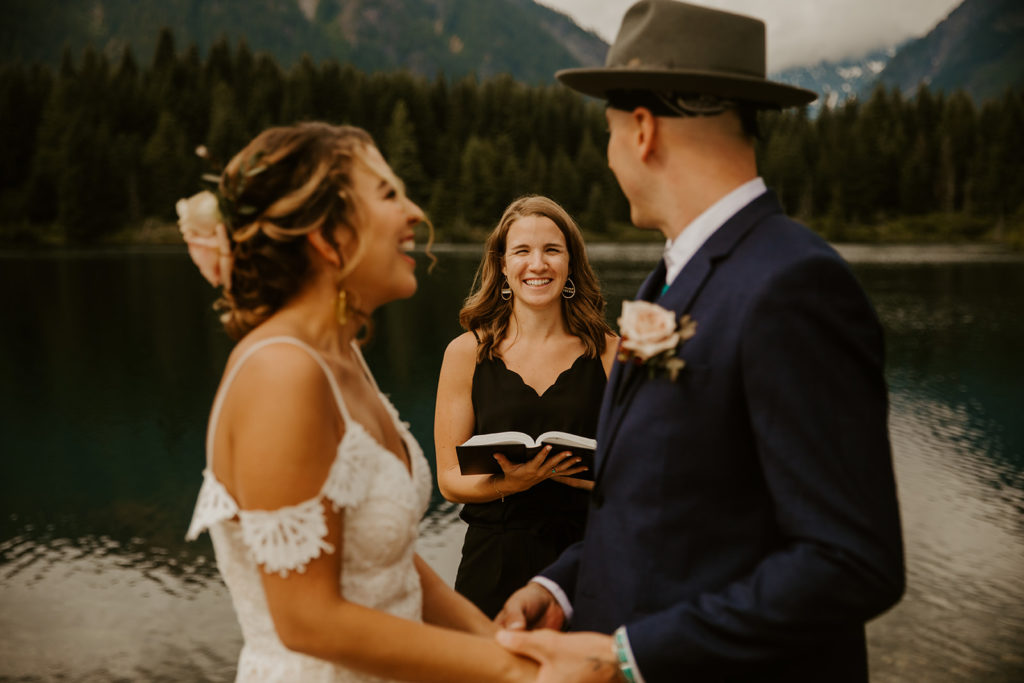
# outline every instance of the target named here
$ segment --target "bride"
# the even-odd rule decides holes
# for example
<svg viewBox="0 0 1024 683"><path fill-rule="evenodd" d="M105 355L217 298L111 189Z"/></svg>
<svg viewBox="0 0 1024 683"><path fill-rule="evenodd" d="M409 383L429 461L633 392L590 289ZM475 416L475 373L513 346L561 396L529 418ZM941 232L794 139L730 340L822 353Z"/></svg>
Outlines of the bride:
<svg viewBox="0 0 1024 683"><path fill-rule="evenodd" d="M425 220L366 133L355 127L305 123L263 131L227 165L215 194L207 192L179 202L180 225L194 260L211 283L224 289L218 304L227 333L240 341L230 356L211 413L206 443L207 464L188 539L209 530L221 572L231 594L245 640L238 666L237 681L533 681L536 665L507 653L492 638L496 628L481 612L447 586L414 551L418 525L430 498L430 470L418 445L374 380L355 340L376 307L414 294L413 228Z"/></svg>

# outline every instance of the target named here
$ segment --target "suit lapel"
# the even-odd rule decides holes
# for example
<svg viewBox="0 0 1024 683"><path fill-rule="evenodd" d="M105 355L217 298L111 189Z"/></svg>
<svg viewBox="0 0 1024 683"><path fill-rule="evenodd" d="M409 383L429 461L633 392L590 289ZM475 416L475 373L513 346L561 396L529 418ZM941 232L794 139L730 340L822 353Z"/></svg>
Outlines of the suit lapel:
<svg viewBox="0 0 1024 683"><path fill-rule="evenodd" d="M659 299L655 290L661 287L665 272L664 260L648 277L640 288L637 298L652 301L680 316L688 312L700 292L710 278L718 262L727 257L757 223L768 215L782 211L774 193L768 191L750 202L719 228L694 255ZM600 451L607 455L633 398L647 373L645 368L626 365L616 360L611 379L611 391L607 392L601 408L599 437ZM607 458L603 456L595 465L595 479L600 476Z"/></svg>
<svg viewBox="0 0 1024 683"><path fill-rule="evenodd" d="M660 293L660 289L663 287L666 277L666 264L662 258L654 270L647 277L639 289L636 298L640 300L650 301L654 301Z"/></svg>
<svg viewBox="0 0 1024 683"><path fill-rule="evenodd" d="M665 281L666 267L664 260L660 260L658 266L647 277L641 285L635 298L644 301L654 301L660 293ZM622 394L624 390L630 383L637 371L635 365L616 362L612 376L610 380L614 404L620 404L622 400Z"/></svg>
<svg viewBox="0 0 1024 683"><path fill-rule="evenodd" d="M600 423L604 428L599 438L608 446L613 442L618 429L630 406L633 397L649 374L649 370L643 366L617 362L615 369L623 368L617 378L612 399L606 409L602 408ZM665 293L659 298L654 299L659 306L673 311L677 318L685 312L713 270L713 263L701 249L682 270ZM650 294L651 275L641 288L638 299L642 299L644 294ZM594 464L597 469L595 476L599 476L606 458L602 459ZM609 448L604 449L607 454Z"/></svg>

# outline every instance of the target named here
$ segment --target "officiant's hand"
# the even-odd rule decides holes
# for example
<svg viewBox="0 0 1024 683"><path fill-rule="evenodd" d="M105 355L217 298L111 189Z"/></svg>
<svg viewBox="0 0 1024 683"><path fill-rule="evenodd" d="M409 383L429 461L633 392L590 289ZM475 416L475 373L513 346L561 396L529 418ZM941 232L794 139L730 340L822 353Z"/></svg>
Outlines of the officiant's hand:
<svg viewBox="0 0 1024 683"><path fill-rule="evenodd" d="M587 467L579 465L580 457L574 457L571 451L563 451L550 456L552 448L549 444L540 450L535 457L524 463L513 463L500 452L493 455L504 473L497 484L505 494L524 491L547 479L567 477L586 471Z"/></svg>
<svg viewBox="0 0 1024 683"><path fill-rule="evenodd" d="M565 622L565 615L558 602L550 592L539 583L531 581L511 595L495 619L495 623L502 628L512 630L553 629L560 630Z"/></svg>
<svg viewBox="0 0 1024 683"><path fill-rule="evenodd" d="M613 649L613 640L611 636L597 633L561 633L545 629L528 633L505 630L499 632L496 637L498 643L515 654L526 656L538 662L542 666L535 683L613 683L621 680Z"/></svg>

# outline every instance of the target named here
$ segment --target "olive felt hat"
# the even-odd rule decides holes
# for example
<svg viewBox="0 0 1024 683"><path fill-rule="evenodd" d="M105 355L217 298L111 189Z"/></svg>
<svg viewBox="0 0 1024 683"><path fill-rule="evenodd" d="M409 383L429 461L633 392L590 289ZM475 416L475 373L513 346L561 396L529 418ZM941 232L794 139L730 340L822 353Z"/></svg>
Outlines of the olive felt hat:
<svg viewBox="0 0 1024 683"><path fill-rule="evenodd" d="M559 70L555 76L564 84L585 94L607 99L607 92L618 90L662 91L695 95L707 95L773 108L803 105L816 99L817 93L766 79L765 24L758 19L671 0L639 0L627 10L614 42L608 51L604 67Z"/></svg>

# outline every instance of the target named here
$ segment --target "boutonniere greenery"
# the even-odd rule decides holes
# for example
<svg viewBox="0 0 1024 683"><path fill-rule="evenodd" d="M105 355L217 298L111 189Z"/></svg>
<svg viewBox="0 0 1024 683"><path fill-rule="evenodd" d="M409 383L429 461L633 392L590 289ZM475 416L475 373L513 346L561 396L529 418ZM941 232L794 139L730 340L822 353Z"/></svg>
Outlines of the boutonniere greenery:
<svg viewBox="0 0 1024 683"><path fill-rule="evenodd" d="M671 381L675 381L686 362L677 355L683 344L695 335L697 324L688 314L677 318L673 312L655 304L644 301L624 301L621 315L618 320L621 338L618 355L618 360L647 367L651 377L659 371L666 371Z"/></svg>

